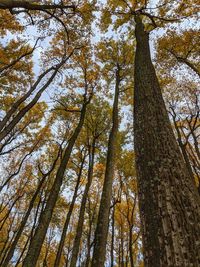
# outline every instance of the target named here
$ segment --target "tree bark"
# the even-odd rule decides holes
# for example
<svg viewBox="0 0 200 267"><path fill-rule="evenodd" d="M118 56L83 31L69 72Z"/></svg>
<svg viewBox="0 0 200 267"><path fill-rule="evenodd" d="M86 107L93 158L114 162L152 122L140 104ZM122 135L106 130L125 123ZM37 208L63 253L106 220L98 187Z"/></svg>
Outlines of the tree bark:
<svg viewBox="0 0 200 267"><path fill-rule="evenodd" d="M200 266L200 234L199 222L200 220L200 202L197 190L190 176L172 130L160 89L159 83L151 60L148 33L145 32L140 16L135 16L136 25L135 34L137 43L136 47L135 62L135 69L134 116L134 127L135 133L134 137L139 197L140 212L142 227L145 266L153 267L170 266Z"/></svg>
<svg viewBox="0 0 200 267"><path fill-rule="evenodd" d="M84 103L82 108L80 117L79 122L73 134L69 140L68 144L65 150L64 154L57 172L55 180L50 193L44 210L41 214L39 221L38 226L30 243L28 251L22 266L25 267L32 267L36 266L37 260L39 256L42 246L43 242L45 238L48 227L50 223L54 208L59 195L60 188L61 188L64 176L65 171L74 145L77 138L81 130L83 125L86 112L86 108L88 103L88 101L84 102Z"/></svg>
<svg viewBox="0 0 200 267"><path fill-rule="evenodd" d="M91 267L100 267L104 266L105 259L106 253L106 247L107 239L109 224L109 217L110 207L112 192L112 187L114 172L115 160L116 156L117 144L118 122L118 102L119 96L120 74L120 67L117 63L115 94L113 106L112 124L112 128L109 136L108 147L106 167L105 176L102 194L99 211L97 225L95 235L95 239L93 257Z"/></svg>

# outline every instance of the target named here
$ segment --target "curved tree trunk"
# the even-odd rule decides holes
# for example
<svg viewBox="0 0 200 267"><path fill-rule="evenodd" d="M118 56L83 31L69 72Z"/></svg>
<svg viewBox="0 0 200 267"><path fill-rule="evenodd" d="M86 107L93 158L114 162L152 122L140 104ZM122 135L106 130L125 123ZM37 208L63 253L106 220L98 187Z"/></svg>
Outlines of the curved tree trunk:
<svg viewBox="0 0 200 267"><path fill-rule="evenodd" d="M112 124L112 128L109 136L108 147L106 167L105 176L102 194L99 211L97 225L95 235L95 239L93 257L91 267L103 267L104 265L106 253L106 247L107 239L109 224L109 217L110 207L112 192L112 187L114 172L116 153L118 126L118 102L119 96L120 74L120 68L118 64L116 74L116 79L115 94L113 106Z"/></svg>
<svg viewBox="0 0 200 267"><path fill-rule="evenodd" d="M148 35L145 31L140 16L135 17L136 27L135 33L137 42L135 58L135 81L134 104L134 128L135 132L134 139L135 144L136 164L139 194L140 213L142 226L145 266L153 267L170 266L200 266L200 250L199 246L200 242L200 230L199 226L200 218L200 202L197 190L190 176L172 130L163 99L154 67L151 60Z"/></svg>

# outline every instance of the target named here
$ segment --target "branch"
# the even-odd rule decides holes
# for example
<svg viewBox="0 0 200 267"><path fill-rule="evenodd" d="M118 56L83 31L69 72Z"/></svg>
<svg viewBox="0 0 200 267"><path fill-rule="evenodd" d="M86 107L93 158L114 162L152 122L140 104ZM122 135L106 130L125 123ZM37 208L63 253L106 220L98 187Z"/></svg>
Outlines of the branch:
<svg viewBox="0 0 200 267"><path fill-rule="evenodd" d="M19 56L18 58L12 61L12 62L0 69L0 73L11 67L12 67L22 59L27 56L31 55L34 51L36 48L37 44L40 39L41 38L37 38L37 39L32 49Z"/></svg>
<svg viewBox="0 0 200 267"><path fill-rule="evenodd" d="M41 2L38 0L25 1L15 0L0 0L0 9L8 9L10 10L12 14L15 14L19 12L11 10L14 8L21 8L29 10L41 10L39 11L58 9L71 9L75 10L75 5L71 5L53 4L38 4L35 2Z"/></svg>

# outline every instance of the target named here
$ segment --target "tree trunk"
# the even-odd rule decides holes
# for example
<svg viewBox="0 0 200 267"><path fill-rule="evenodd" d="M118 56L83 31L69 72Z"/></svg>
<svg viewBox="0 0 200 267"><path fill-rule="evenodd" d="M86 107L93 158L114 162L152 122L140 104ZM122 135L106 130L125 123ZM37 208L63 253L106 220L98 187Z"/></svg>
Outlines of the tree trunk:
<svg viewBox="0 0 200 267"><path fill-rule="evenodd" d="M119 96L120 74L120 68L117 64L116 79L115 94L113 106L112 124L112 128L109 136L108 147L106 167L105 176L102 194L99 211L97 225L95 235L95 239L93 257L91 267L103 267L104 265L106 253L106 247L107 239L109 224L109 217L110 207L112 192L112 187L114 172L115 160L116 156L117 144L118 122L118 100Z"/></svg>
<svg viewBox="0 0 200 267"><path fill-rule="evenodd" d="M5 117L0 124L0 130L1 128L0 137L0 142L7 136L22 119L27 113L31 108L33 108L38 101L42 94L48 87L54 79L60 68L65 62L67 60L63 61L53 68L53 67L48 70L41 75L35 83L35 85L22 97L17 101L16 101L8 112ZM12 115L17 109L20 105L22 103L27 99L36 88L38 84L41 80L52 68L54 70L50 77L47 81L40 89L36 94L32 100L20 110L19 111L12 119L6 127L6 124Z"/></svg>
<svg viewBox="0 0 200 267"><path fill-rule="evenodd" d="M85 155L82 160L76 184L73 196L72 201L69 208L65 222L62 233L61 238L55 260L54 267L59 267L61 257L64 244L68 227L75 203L76 200L79 187L82 174L84 164L85 160Z"/></svg>
<svg viewBox="0 0 200 267"><path fill-rule="evenodd" d="M134 139L135 145L136 165L138 184L140 212L142 227L145 266L153 267L170 266L200 266L200 251L199 247L200 239L200 230L199 226L200 216L200 203L198 193L186 167L185 163L180 151L171 127L156 74L151 60L148 33L146 33L140 17L135 16L136 26L135 34L137 43L135 58L135 81L134 104L134 126L135 132Z"/></svg>
<svg viewBox="0 0 200 267"><path fill-rule="evenodd" d="M111 225L112 229L111 244L111 267L114 267L114 246L115 236L114 238L115 232L115 205L113 206L112 215L112 227Z"/></svg>
<svg viewBox="0 0 200 267"><path fill-rule="evenodd" d="M90 154L89 152L89 160L88 179L87 184L86 184L83 196L82 198L80 210L78 224L76 230L76 234L73 245L72 254L70 265L70 267L76 267L76 265L78 257L79 250L82 234L84 221L84 217L87 199L89 190L92 182L93 174L94 163L95 153L95 148L96 138L94 137L92 144L92 150Z"/></svg>
<svg viewBox="0 0 200 267"><path fill-rule="evenodd" d="M64 176L65 171L75 142L81 130L83 125L86 112L86 108L88 103L88 101L84 103L82 108L80 117L79 122L73 134L69 140L68 144L65 150L64 154L57 172L55 180L50 193L44 210L41 214L39 221L38 226L30 243L28 251L22 266L25 267L32 267L36 266L37 260L39 256L42 245L45 238L48 227L50 223L54 208L59 195L60 188L61 188Z"/></svg>
<svg viewBox="0 0 200 267"><path fill-rule="evenodd" d="M186 65L190 68L200 77L200 73L198 69L194 66L195 65L190 62L190 60L189 62L187 58L184 58L177 55L172 51L170 51L173 56L177 59L177 61Z"/></svg>
<svg viewBox="0 0 200 267"><path fill-rule="evenodd" d="M87 238L87 252L86 256L85 265L84 267L89 267L91 259L90 255L91 251L91 246L92 248L91 242L92 226L92 222L89 222L89 232Z"/></svg>
<svg viewBox="0 0 200 267"><path fill-rule="evenodd" d="M121 234L120 239L121 253L121 261L120 266L123 267L124 267L124 238L123 233L124 235L123 227L121 224L120 236Z"/></svg>
<svg viewBox="0 0 200 267"><path fill-rule="evenodd" d="M177 140L179 145L182 152L183 157L185 161L186 165L188 169L189 175L190 173L191 179L195 180L194 179L194 177L191 164L187 153L186 148L187 142L185 143L183 143L181 136L181 134L175 118L176 115L174 110L172 108L173 114L174 115L172 115L175 128L176 132L177 132L178 140Z"/></svg>
<svg viewBox="0 0 200 267"><path fill-rule="evenodd" d="M134 267L133 250L132 252L133 239L132 241L133 229L133 225L129 225L129 249L130 263L130 267Z"/></svg>
<svg viewBox="0 0 200 267"><path fill-rule="evenodd" d="M46 176L43 176L42 180L40 181L38 186L31 200L27 211L22 221L15 237L10 247L7 255L5 260L2 265L2 267L7 267L13 255L17 244L21 236L28 219L34 205L34 203L43 184L45 180Z"/></svg>

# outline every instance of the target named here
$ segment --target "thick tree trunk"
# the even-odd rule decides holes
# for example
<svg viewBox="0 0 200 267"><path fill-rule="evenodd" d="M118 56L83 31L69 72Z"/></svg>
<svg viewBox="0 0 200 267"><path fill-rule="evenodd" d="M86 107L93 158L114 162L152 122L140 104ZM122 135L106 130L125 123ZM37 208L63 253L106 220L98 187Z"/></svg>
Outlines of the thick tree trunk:
<svg viewBox="0 0 200 267"><path fill-rule="evenodd" d="M73 212L74 207L78 192L79 187L82 174L84 164L85 160L85 155L81 163L80 169L78 174L78 178L76 184L73 196L72 201L70 204L70 206L67 215L63 229L61 237L59 244L58 250L56 255L55 264L54 262L54 267L58 267L60 263L62 252L64 245L65 240L67 231L69 224L72 212Z"/></svg>
<svg viewBox="0 0 200 267"><path fill-rule="evenodd" d="M112 124L112 128L109 136L108 147L106 167L105 176L102 194L99 211L97 225L95 235L95 239L93 257L91 267L103 267L104 265L106 253L106 247L107 239L109 224L109 217L110 207L112 192L112 187L114 172L116 153L118 126L118 102L119 96L120 74L120 68L118 64L116 74L116 79L115 94L113 106Z"/></svg>
<svg viewBox="0 0 200 267"><path fill-rule="evenodd" d="M88 102L85 102L82 108L80 117L79 122L73 134L69 140L68 144L65 150L64 154L57 172L56 177L50 192L44 211L42 212L40 217L38 226L30 243L28 251L22 266L25 267L32 267L36 266L37 260L39 256L42 245L45 238L48 227L50 223L54 208L59 195L60 188L61 188L64 176L65 171L75 142L81 130L83 125L86 112L86 109Z"/></svg>
<svg viewBox="0 0 200 267"><path fill-rule="evenodd" d="M72 252L71 262L70 263L70 267L76 267L76 262L77 264L79 250L82 234L84 221L84 217L87 199L90 187L92 182L93 174L94 163L95 153L95 148L96 138L94 137L92 144L92 150L90 154L89 152L89 164L88 175L88 179L84 192L81 203L80 211L79 216L78 224L76 230L76 235L74 241Z"/></svg>
<svg viewBox="0 0 200 267"><path fill-rule="evenodd" d="M136 166L138 182L139 195L140 213L142 226L145 266L153 267L178 266L200 266L200 230L199 226L200 218L200 202L197 190L189 174L172 130L165 106L156 74L150 56L148 33L146 33L140 17L135 17L136 27L135 33L137 42L135 58L135 81L134 104L134 117Z"/></svg>

